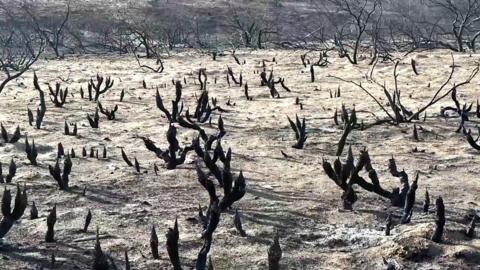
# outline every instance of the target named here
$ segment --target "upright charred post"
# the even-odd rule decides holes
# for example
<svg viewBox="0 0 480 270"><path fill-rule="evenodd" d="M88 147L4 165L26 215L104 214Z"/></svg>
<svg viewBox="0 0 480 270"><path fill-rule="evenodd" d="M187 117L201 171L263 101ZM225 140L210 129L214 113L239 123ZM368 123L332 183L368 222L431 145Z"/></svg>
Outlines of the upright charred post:
<svg viewBox="0 0 480 270"><path fill-rule="evenodd" d="M418 174L417 172L416 178L412 183L407 193L404 209L404 212L400 222L403 224L410 223L410 221L413 211L413 207L415 203L415 196L416 190L418 186L417 184L418 180Z"/></svg>
<svg viewBox="0 0 480 270"><path fill-rule="evenodd" d="M154 226L152 226L150 241L150 244L152 255L153 258L158 260L160 258L159 255L158 248L159 242L157 234Z"/></svg>
<svg viewBox="0 0 480 270"><path fill-rule="evenodd" d="M91 222L92 218L92 214L89 208L87 215L86 215L84 224L83 231L84 232L86 233L88 230L88 228Z"/></svg>
<svg viewBox="0 0 480 270"><path fill-rule="evenodd" d="M30 218L31 220L39 218L38 217L38 210L36 206L35 202L32 202L32 204L30 212Z"/></svg>
<svg viewBox="0 0 480 270"><path fill-rule="evenodd" d="M392 225L392 215L393 214L389 213L386 220L385 235L388 236L389 236L391 231Z"/></svg>
<svg viewBox="0 0 480 270"><path fill-rule="evenodd" d="M428 213L429 212L430 202L430 197L428 191L429 190L425 190L425 199L423 205L423 211L424 213Z"/></svg>
<svg viewBox="0 0 480 270"><path fill-rule="evenodd" d="M277 233L274 238L274 240L273 244L269 247L268 252L268 266L269 270L279 270L280 268L280 261L282 257L282 250L279 243L279 239Z"/></svg>
<svg viewBox="0 0 480 270"><path fill-rule="evenodd" d="M50 243L55 242L54 231L54 227L57 220L56 215L56 204L51 210L47 218L47 232L45 237L45 241L48 243Z"/></svg>
<svg viewBox="0 0 480 270"><path fill-rule="evenodd" d="M182 270L181 264L180 261L178 248L179 234L177 219L176 218L175 223L173 229L169 228L167 233L166 236L167 241L166 242L167 251L174 270Z"/></svg>
<svg viewBox="0 0 480 270"><path fill-rule="evenodd" d="M311 81L312 83L315 82L315 74L314 65L311 65L310 68Z"/></svg>
<svg viewBox="0 0 480 270"><path fill-rule="evenodd" d="M244 229L243 228L241 218L239 213L237 209L235 212L234 221L234 225L236 229L240 235L242 237L246 237L246 233Z"/></svg>
<svg viewBox="0 0 480 270"><path fill-rule="evenodd" d="M435 225L436 223L435 229L432 235L431 240L437 243L441 243L443 238L444 226L446 221L445 216L445 210L443 201L442 197L438 197L436 200L436 218Z"/></svg>

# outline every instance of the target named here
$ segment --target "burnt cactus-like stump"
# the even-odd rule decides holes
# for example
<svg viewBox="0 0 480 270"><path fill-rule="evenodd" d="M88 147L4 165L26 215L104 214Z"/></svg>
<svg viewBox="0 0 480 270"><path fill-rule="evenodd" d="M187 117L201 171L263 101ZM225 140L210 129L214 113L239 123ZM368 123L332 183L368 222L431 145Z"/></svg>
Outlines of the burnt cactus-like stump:
<svg viewBox="0 0 480 270"><path fill-rule="evenodd" d="M56 204L51 210L47 218L47 232L45 237L45 241L48 243L50 243L55 242L54 231L54 227L57 220L56 215Z"/></svg>
<svg viewBox="0 0 480 270"><path fill-rule="evenodd" d="M385 234L386 236L390 236L392 225L393 225L392 220L392 213L389 213L386 220Z"/></svg>
<svg viewBox="0 0 480 270"><path fill-rule="evenodd" d="M186 155L189 151L193 150L193 146L188 146L184 148L181 148L178 141L176 137L177 135L177 130L174 125L170 124L166 135L169 145L168 149L164 151L157 147L154 142L147 138L141 137L145 145L148 150L154 152L156 156L164 160L167 164L167 170L175 169L179 165L183 164L185 161Z"/></svg>
<svg viewBox="0 0 480 270"><path fill-rule="evenodd" d="M295 137L297 141L292 147L298 149L303 149L305 142L308 138L306 134L306 127L305 118L303 118L301 122L299 118L298 119L298 115L296 115L296 121L294 122L287 116L290 126L295 133Z"/></svg>
<svg viewBox="0 0 480 270"><path fill-rule="evenodd" d="M245 195L246 189L245 180L241 171L235 181L233 181L233 176L230 165L231 159L231 152L230 148L225 155L225 153L218 142L217 146L214 152L214 156L212 159L207 150L202 149L199 144L197 137L194 147L196 152L203 160L212 173L223 187L224 195L221 199L217 196L215 186L206 174L200 167L198 162L196 165L197 173L199 182L209 194L210 202L206 217L202 217L203 215L201 209L199 214L205 229L201 235L204 240L204 244L198 255L196 263L196 269L206 269L208 254L210 250L214 233L220 221L221 213L230 208L232 204L239 200ZM214 163L219 159L223 164L222 170Z"/></svg>
<svg viewBox="0 0 480 270"><path fill-rule="evenodd" d="M31 220L39 218L38 217L38 210L34 201L33 200L32 205L30 211L30 218Z"/></svg>
<svg viewBox="0 0 480 270"><path fill-rule="evenodd" d="M348 136L352 130L356 127L357 123L356 111L354 107L349 116L348 112L345 107L342 105L342 119L344 123L344 129L341 137L338 143L337 151L336 152L336 156L340 156L342 153Z"/></svg>
<svg viewBox="0 0 480 270"><path fill-rule="evenodd" d="M229 161L225 161L227 165L224 165L223 175L225 176L223 179L224 196L220 199L218 198L214 184L202 170L197 163L197 171L199 183L205 188L209 195L210 199L209 209L207 213L206 222L204 225L204 230L201 237L204 239L204 244L198 255L196 265L196 269L206 269L207 265L207 257L211 247L214 232L218 226L222 212L231 207L233 203L241 199L245 193L245 181L241 172L240 173L232 188L232 174L231 176ZM230 159L232 154L226 154L230 157L226 157L226 159Z"/></svg>
<svg viewBox="0 0 480 270"><path fill-rule="evenodd" d="M212 145L215 141L219 141L226 133L226 131L224 127L224 123L221 114L218 119L218 125L217 123L218 133L215 135L207 135L204 129L203 129L196 123L187 120L180 116L178 120L179 125L183 127L193 129L198 131L199 132L199 136L205 143L205 147L207 150L211 150ZM196 144L195 143L196 138L192 143L192 144ZM202 155L200 156L203 156L203 152Z"/></svg>
<svg viewBox="0 0 480 270"><path fill-rule="evenodd" d="M123 148L121 150L121 154L123 159L128 166L131 167L133 166L133 164L128 157L125 152Z"/></svg>
<svg viewBox="0 0 480 270"><path fill-rule="evenodd" d="M415 141L419 141L418 129L417 128L416 124L414 124L413 131L413 138Z"/></svg>
<svg viewBox="0 0 480 270"><path fill-rule="evenodd" d="M475 233L476 221L477 217L475 214L472 218L471 222L469 224L467 229L465 233L466 236L471 239L475 237Z"/></svg>
<svg viewBox="0 0 480 270"><path fill-rule="evenodd" d="M87 119L89 123L92 128L99 128L99 119L98 108L96 108L95 113L92 115L91 115L87 113Z"/></svg>
<svg viewBox="0 0 480 270"><path fill-rule="evenodd" d="M9 166L8 174L4 177L3 174L2 169L2 165L0 161L0 183L11 183L12 180L16 173L17 167L13 159L12 159Z"/></svg>
<svg viewBox="0 0 480 270"><path fill-rule="evenodd" d="M140 165L136 157L134 159L134 167L137 173L140 173Z"/></svg>
<svg viewBox="0 0 480 270"><path fill-rule="evenodd" d="M234 225L236 229L240 235L242 237L246 237L246 233L243 227L240 215L237 209L235 212L234 221Z"/></svg>
<svg viewBox="0 0 480 270"><path fill-rule="evenodd" d="M248 101L252 101L253 99L253 97L251 97L250 98L249 93L248 89L249 91L248 83L245 83L244 88L244 94L246 98Z"/></svg>
<svg viewBox="0 0 480 270"><path fill-rule="evenodd" d="M97 227L96 238L95 248L94 255L93 270L107 270L111 269L109 264L107 255L103 253L101 246L99 238L99 231Z"/></svg>
<svg viewBox="0 0 480 270"><path fill-rule="evenodd" d="M71 132L69 126L69 125L66 120L64 124L64 134L68 136L77 136L78 131L77 124L78 123L74 123L73 125L73 128Z"/></svg>
<svg viewBox="0 0 480 270"><path fill-rule="evenodd" d="M187 109L185 113L185 117L188 121L193 123L195 122L204 123L208 120L209 120L213 112L217 110L221 112L226 112L226 110L225 110L220 107L216 105L216 99L212 98L212 105L210 105L210 101L208 92L204 91L197 100L197 103L194 114L193 113L193 118L195 118L195 121L192 120L192 116L190 114L189 110ZM179 118L177 120L180 122Z"/></svg>
<svg viewBox="0 0 480 270"><path fill-rule="evenodd" d="M230 77L236 85L242 86L242 80L239 79L237 80L231 67L227 67L227 80L229 87L230 85ZM240 77L242 77L241 74Z"/></svg>
<svg viewBox="0 0 480 270"><path fill-rule="evenodd" d="M269 88L271 97L274 98L280 98L280 95L275 85L281 83L281 81L283 80L279 79L276 81L274 80L273 75L273 71L272 69L268 78L265 71L263 71L260 73L261 83L262 86L266 86Z"/></svg>
<svg viewBox="0 0 480 270"><path fill-rule="evenodd" d="M175 100L172 101L172 108L171 112L166 109L163 103L163 101L159 93L158 89L157 87L156 96L156 104L159 109L163 112L170 123L172 123L176 122L178 117L181 113L183 110L183 103L184 102L180 103L182 94L182 86L180 81L176 81L175 83L176 95Z"/></svg>
<svg viewBox="0 0 480 270"><path fill-rule="evenodd" d="M444 226L446 221L445 216L445 210L443 200L441 196L436 199L436 218L435 222L436 226L431 238L431 240L437 243L441 243L443 238Z"/></svg>
<svg viewBox="0 0 480 270"><path fill-rule="evenodd" d="M418 172L416 175L416 179L412 182L406 195L406 198L404 208L404 212L403 214L400 222L403 224L410 223L413 211L413 207L415 203L415 196L416 190L418 186L417 184L419 175L418 176Z"/></svg>
<svg viewBox="0 0 480 270"><path fill-rule="evenodd" d="M94 82L91 78L88 84L89 100L97 102L100 96L101 95L105 93L111 88L113 87L114 81L109 77L106 78L106 79L98 74L97 74L96 78L96 82ZM95 92L95 94L92 98L92 93L93 89Z"/></svg>
<svg viewBox="0 0 480 270"><path fill-rule="evenodd" d="M63 107L66 101L68 92L68 87L64 89L61 88L61 85L58 81L55 85L55 90L52 88L50 84L48 86L50 94L50 98L56 107Z"/></svg>
<svg viewBox="0 0 480 270"><path fill-rule="evenodd" d="M344 208L346 210L352 210L352 205L356 202L357 198L353 185L355 184L368 191L373 192L392 201L395 196L394 192L390 192L382 188L376 172L372 167L370 157L367 150L362 150L356 164L355 163L352 151L350 146L345 163L342 163L338 157L333 163L333 165L324 159L322 163L323 168L328 177L334 181L336 185L340 187L344 192L342 196ZM368 182L362 177L359 174L364 168L367 173L368 177L371 181L371 183Z"/></svg>
<svg viewBox="0 0 480 270"><path fill-rule="evenodd" d="M69 175L71 172L72 167L72 163L69 155L67 155L64 161L63 167L63 174L60 168L59 161L57 158L56 164L52 167L53 166L49 165L49 171L52 176L56 181L58 185L60 190L67 191L69 190Z"/></svg>
<svg viewBox="0 0 480 270"><path fill-rule="evenodd" d="M474 139L471 133L471 132L470 128L468 131L464 132L465 134L466 139L470 146L476 150L480 151L480 145L478 143L478 138L476 139ZM480 134L480 130L479 128L479 132Z"/></svg>
<svg viewBox="0 0 480 270"><path fill-rule="evenodd" d="M394 188L392 192L391 202L392 206L403 207L405 204L406 199L408 191L410 187L409 181L407 173L403 170L402 171L398 171L395 159L392 157L388 162L388 166L390 173L392 176L400 178L401 188Z"/></svg>
<svg viewBox="0 0 480 270"><path fill-rule="evenodd" d="M59 158L63 156L65 156L65 151L63 146L62 143L58 143L57 150L57 158Z"/></svg>
<svg viewBox="0 0 480 270"><path fill-rule="evenodd" d="M197 257L196 265L196 269L206 269L207 263L208 254L210 250L213 238L213 234L217 227L220 219L221 212L218 205L218 201L214 201L209 208L209 212L207 225L205 229L202 234L202 238L204 239L204 243Z"/></svg>
<svg viewBox="0 0 480 270"><path fill-rule="evenodd" d="M233 183L233 178L230 169L229 165L224 166L222 175L223 175L222 181L223 183L224 196L220 199L218 198L214 184L202 170L197 163L197 170L198 180L200 184L204 187L209 194L210 200L210 205L217 201L219 202L218 205L219 210L222 212L226 210L232 206L235 202L240 200L244 196L246 192L246 186L245 179L241 170L236 180Z"/></svg>
<svg viewBox="0 0 480 270"><path fill-rule="evenodd" d="M123 88L120 94L119 101L122 102L123 102L123 100L125 95L125 91Z"/></svg>
<svg viewBox="0 0 480 270"><path fill-rule="evenodd" d="M85 234L88 230L88 228L91 222L92 217L92 213L91 213L90 209L89 209L85 219L83 230L84 233L85 231Z"/></svg>
<svg viewBox="0 0 480 270"><path fill-rule="evenodd" d="M108 108L104 108L101 103L102 102L98 102L98 107L100 111L100 113L104 114L107 118L109 120L115 120L115 114L118 110L118 105L114 105L116 106L112 109L110 111Z"/></svg>
<svg viewBox="0 0 480 270"><path fill-rule="evenodd" d="M168 255L174 269L175 270L182 270L181 264L180 261L178 248L179 234L177 219L175 219L174 228L169 228L167 233L166 236L166 240L167 238L166 244Z"/></svg>
<svg viewBox="0 0 480 270"><path fill-rule="evenodd" d="M211 156L207 147L207 143L205 143L205 149L201 147L199 137L193 139L192 144L196 153L203 161L205 165L215 177L222 188L223 186L223 177L221 169L216 163L218 159L222 162L225 162L226 156L224 151L221 145L220 141L218 141L213 154L213 157Z"/></svg>
<svg viewBox="0 0 480 270"><path fill-rule="evenodd" d="M282 257L282 250L279 243L279 239L277 233L274 238L274 240L273 244L269 247L268 252L268 269L271 270L279 270L280 268L280 261Z"/></svg>
<svg viewBox="0 0 480 270"><path fill-rule="evenodd" d="M279 78L279 82L281 86L285 91L290 92L291 92L290 88L286 86L285 81L285 79L283 78Z"/></svg>
<svg viewBox="0 0 480 270"><path fill-rule="evenodd" d="M312 83L315 82L315 74L314 65L311 65L310 68L311 81Z"/></svg>
<svg viewBox="0 0 480 270"><path fill-rule="evenodd" d="M12 197L10 191L5 188L3 193L1 209L3 217L0 222L0 239L4 237L9 231L13 226L15 222L21 218L27 206L28 201L25 186L23 192L18 184L17 187L17 192L15 198L15 205L12 212L11 205L11 201Z"/></svg>
<svg viewBox="0 0 480 270"><path fill-rule="evenodd" d="M18 142L21 137L20 129L19 126L17 126L10 139L8 133L3 125L3 123L0 123L1 135L4 142L5 143L16 144L14 143Z"/></svg>
<svg viewBox="0 0 480 270"><path fill-rule="evenodd" d="M35 89L39 92L40 103L40 107L37 107L36 113L35 126L38 129L40 129L46 112L46 104L45 100L44 91L40 88L36 74L35 72L34 75L34 79L33 81ZM34 120L33 114L31 110L27 108L29 124L32 125Z"/></svg>
<svg viewBox="0 0 480 270"><path fill-rule="evenodd" d="M35 143L35 142L32 138L32 142L31 146L28 140L28 138L26 135L25 140L25 150L28 159L32 165L36 166L37 164L36 157L37 159L38 154Z"/></svg>
<svg viewBox="0 0 480 270"><path fill-rule="evenodd" d="M150 244L152 255L153 258L158 260L160 258L159 254L158 249L159 242L157 234L154 226L153 226L151 231Z"/></svg>
<svg viewBox="0 0 480 270"><path fill-rule="evenodd" d="M130 261L129 262L128 252L126 249L124 253L125 261L125 270L131 270Z"/></svg>
<svg viewBox="0 0 480 270"><path fill-rule="evenodd" d="M423 211L424 213L428 213L429 212L430 202L430 198L428 190L426 188L425 193L425 197L423 205Z"/></svg>
<svg viewBox="0 0 480 270"><path fill-rule="evenodd" d="M207 78L206 68L200 68L198 72L198 80L200 84L200 90L206 91L207 85Z"/></svg>

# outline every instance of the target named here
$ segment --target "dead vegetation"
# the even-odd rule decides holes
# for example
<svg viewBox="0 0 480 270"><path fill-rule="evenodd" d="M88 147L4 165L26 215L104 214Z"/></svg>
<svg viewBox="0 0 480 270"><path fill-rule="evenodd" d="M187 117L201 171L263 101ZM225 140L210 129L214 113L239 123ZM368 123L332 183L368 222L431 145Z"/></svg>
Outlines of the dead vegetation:
<svg viewBox="0 0 480 270"><path fill-rule="evenodd" d="M384 19L382 1L366 0L354 4L348 0L330 0L330 7L348 20L343 24L334 21L333 45L324 41L321 49L295 51L265 50L280 29L252 16L246 22L237 11L232 11L232 20L244 46L260 50L240 50L232 42L230 50L208 49L199 53L192 50L173 50L190 40L182 25L153 28L150 16L141 22L126 22L110 40L112 50L135 56L96 56L105 61L99 64L94 56L76 59L67 57L67 36L74 35L70 26L70 3L61 18L46 26L29 6L23 6L36 33L15 41L21 53L12 49L17 32L0 40L4 46L0 66L5 74L1 87L1 126L0 182L4 187L0 227L1 249L6 259L0 261L8 269L27 267L70 269L194 269L339 269L432 267L474 267L480 260L476 232L478 183L471 181L477 170L474 160L480 147L471 129L477 128L480 109L472 90L478 85L479 64L475 57L432 51L425 53L401 53L386 45L396 37L385 38L380 26ZM58 59L45 61L38 58L47 45ZM13 208L9 187L18 185ZM198 46L206 46L206 38L196 33ZM65 63L72 63L68 72L75 75L62 76ZM457 40L457 51L464 51L464 40ZM29 205L31 216L21 218ZM470 37L469 46L473 48L476 38ZM436 198L434 210L430 205L430 198ZM44 99L46 87L51 101ZM1 164L9 164L7 174ZM29 204L26 191L34 200ZM336 49L338 56L330 55Z"/></svg>

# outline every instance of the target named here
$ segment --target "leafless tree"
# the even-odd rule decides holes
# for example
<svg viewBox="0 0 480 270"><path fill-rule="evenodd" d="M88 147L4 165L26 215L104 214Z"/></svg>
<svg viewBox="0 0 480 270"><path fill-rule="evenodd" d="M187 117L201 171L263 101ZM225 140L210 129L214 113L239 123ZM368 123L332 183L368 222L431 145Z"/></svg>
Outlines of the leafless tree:
<svg viewBox="0 0 480 270"><path fill-rule="evenodd" d="M42 53L45 47L45 44L42 39L36 37L32 37L29 35L18 30L11 30L8 32L2 31L0 34L0 70L3 72L4 76L0 76L0 94L9 82L19 77L31 67L38 59Z"/></svg>
<svg viewBox="0 0 480 270"><path fill-rule="evenodd" d="M430 0L433 6L434 7L438 7L442 12L441 16L444 17L447 22L445 27L441 24L436 25L439 29L440 33L447 35L453 35L455 42L455 46L450 45L447 40L437 40L443 46L459 52L464 52L466 46L472 48L470 49L475 50L475 44L477 39L480 35L480 0L464 0L460 1L450 0Z"/></svg>
<svg viewBox="0 0 480 270"><path fill-rule="evenodd" d="M375 79L373 75L373 69L376 67L373 65L370 75L367 75L367 83L358 82L351 80L347 80L334 75L328 75L328 77L335 78L343 82L348 83L357 87L369 96L380 108L388 117L388 121L396 125L403 123L409 123L414 120L418 120L421 114L425 112L429 108L446 97L448 97L452 92L461 87L470 84L480 71L480 62L475 66L467 77L463 81L457 82L452 82L454 79L454 75L458 67L455 63L454 58L452 54L452 62L448 76L445 80L436 90L430 100L415 111L407 107L402 103L400 86L398 79L399 75L398 68L400 60L396 61L393 72L393 87L389 88L385 82L380 82ZM386 106L374 95L372 89L369 89L368 83L371 83L382 90L388 102Z"/></svg>
<svg viewBox="0 0 480 270"><path fill-rule="evenodd" d="M336 10L328 15L337 17L340 15L345 16L345 20L337 20L333 23L336 30L334 37L335 44L340 54L340 57L345 57L353 64L358 64L358 58L359 50L366 35L368 27L374 27L376 13L380 11L381 7L381 3L380 0L328 0Z"/></svg>
<svg viewBox="0 0 480 270"><path fill-rule="evenodd" d="M65 13L62 17L56 18L51 17L46 20L42 20L39 15L35 13L35 7L25 3L22 6L23 11L27 14L30 19L31 19L33 28L37 33L41 35L48 45L54 52L57 57L63 57L63 54L61 52L61 47L64 47L65 31L66 26L70 18L70 2L68 2Z"/></svg>
<svg viewBox="0 0 480 270"><path fill-rule="evenodd" d="M269 11L269 7L258 7L259 10L244 9L246 7L241 7L230 4L228 11L231 16L228 25L240 38L242 45L246 47L255 47L259 49L262 49L269 36L280 33L278 24L273 23L273 18L277 16Z"/></svg>

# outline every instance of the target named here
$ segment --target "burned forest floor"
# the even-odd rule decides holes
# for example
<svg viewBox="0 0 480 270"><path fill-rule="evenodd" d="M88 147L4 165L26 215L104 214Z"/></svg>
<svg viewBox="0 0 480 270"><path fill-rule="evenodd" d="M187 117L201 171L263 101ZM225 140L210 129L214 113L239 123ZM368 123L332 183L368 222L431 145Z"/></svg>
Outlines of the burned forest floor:
<svg viewBox="0 0 480 270"><path fill-rule="evenodd" d="M480 241L478 237L470 239L463 234L473 216L480 213L480 152L472 148L461 133L456 133L460 120L453 112L441 117L440 108L454 105L449 95L430 108L415 122L396 125L389 123L369 125L387 117L374 100L359 88L329 75L361 83L384 105L388 102L381 87L364 79L372 67L367 58L355 67L331 51L326 67L314 66L315 82L311 82L310 67L302 65L300 57L304 52L312 63L318 60L318 53L286 50L237 51L239 65L229 52L213 61L211 56L192 51L180 52L164 60L165 70L159 74L139 67L134 57L125 56L74 56L63 59L38 61L25 75L8 85L0 95L0 121L10 134L19 126L22 136L17 144L0 144L0 159L5 173L12 158L17 164L17 173L10 184L0 184L15 192L17 183L27 188L28 206L23 216L0 243L0 269L52 269L51 260L55 255L55 269L92 269L96 227L103 250L113 258L120 269L124 269L124 251L128 251L132 269L172 269L165 244L165 234L178 217L180 259L185 269L193 268L203 241L197 215L199 204L205 210L209 202L208 194L198 181L195 168L196 154L189 151L185 163L169 171L163 161L146 149L141 137L149 138L162 148L169 146L165 135L170 123L157 107L155 97L157 88L168 110L175 95L174 80L182 83L183 112L195 110L196 99L202 94L198 80L198 70L205 67L208 78L206 90L222 109L212 112L211 120L200 125L209 133L215 133L220 114L226 133L222 140L223 149L232 148L232 171L236 174L242 171L246 181L247 194L222 215L209 254L215 269L267 269L267 251L277 233L283 254L280 262L282 269L384 269L383 259L395 261L406 269L474 269L480 265ZM342 210L342 190L323 172L322 159L334 161L343 126L334 122L334 110L341 111L342 104L349 110L355 108L359 123L364 122L364 129L354 129L348 137L342 160L350 145L355 157L366 147L383 188L389 190L399 186L399 180L388 172L388 160L393 156L399 169L404 169L411 180L417 172L420 177L410 224L398 224L404 209L390 206L390 201L364 189L356 188L358 199L351 211ZM402 58L398 66L398 85L404 105L414 110L429 102L436 91L449 76L453 57L446 51L414 53ZM118 107L115 120L109 120L101 113L98 129L91 128L86 115L94 113L98 103L80 97L80 88L87 92L87 82L98 74L111 78L115 84L99 98L104 108ZM54 165L57 158L57 145L61 142L66 151L75 151L70 179L70 191L60 191L47 166ZM479 120L475 114L480 86L480 75L456 91L460 103L474 103L467 125L476 139ZM27 107L34 112L40 104L38 94L33 85L33 69L45 94L47 109L42 126L39 130L28 124ZM468 77L476 66L480 55L454 54L456 69L449 86ZM444 199L446 220L443 243L430 241L435 225L435 200L439 195ZM266 85L261 87L260 73L265 68L268 74L272 69L275 80L281 76L291 93L278 86L279 98L272 98ZM287 118L293 118L305 118L307 139L303 149L291 148L296 140ZM379 61L374 72L375 79L393 88L393 63ZM69 89L64 107L54 107L46 83L53 86L57 82ZM54 243L45 243L46 216L54 205L58 208ZM38 150L37 166L30 165L25 153L25 136L34 141ZM198 132L176 124L180 146L188 146ZM153 260L150 250L150 232L153 225L158 233L160 258ZM227 67L231 67L237 79L242 73L243 84L248 83L249 100L245 99L244 88L231 81L227 84ZM239 212L247 237L241 237L233 225L235 210ZM122 160L121 149L133 160L139 160L140 174ZM64 134L64 122L78 124L78 136L68 136ZM392 212L394 226L390 236L385 236L385 219ZM87 232L81 231L88 209L92 214L92 222ZM431 204L428 214L422 211L426 189L430 195ZM30 220L30 208L34 201L40 218ZM412 71L411 58L416 60L418 75ZM100 152L99 158L89 156L91 148ZM141 59L142 63L155 66L154 60ZM413 137L414 123L418 132L418 140ZM87 157L82 157L82 147L87 149ZM108 158L101 158L105 146ZM154 171L154 163L158 168L158 176ZM120 103L122 89L125 97Z"/></svg>

